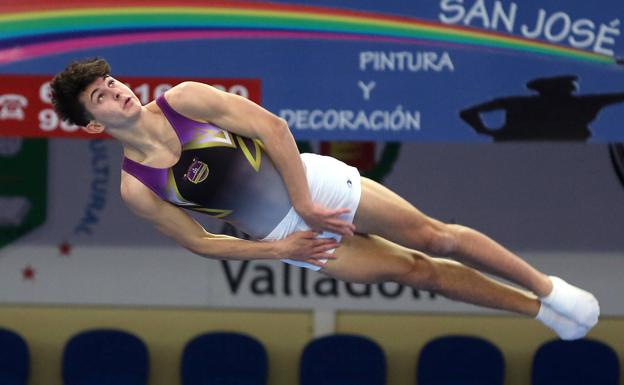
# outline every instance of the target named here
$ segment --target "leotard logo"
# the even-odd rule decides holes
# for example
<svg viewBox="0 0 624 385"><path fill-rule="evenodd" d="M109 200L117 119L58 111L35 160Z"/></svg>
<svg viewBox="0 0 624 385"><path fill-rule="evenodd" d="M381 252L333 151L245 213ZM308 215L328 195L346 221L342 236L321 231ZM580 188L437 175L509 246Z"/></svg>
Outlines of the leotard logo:
<svg viewBox="0 0 624 385"><path fill-rule="evenodd" d="M192 163L185 174L184 173L184 178L189 181L195 184L198 184L206 180L209 174L209 169L208 165L194 158Z"/></svg>

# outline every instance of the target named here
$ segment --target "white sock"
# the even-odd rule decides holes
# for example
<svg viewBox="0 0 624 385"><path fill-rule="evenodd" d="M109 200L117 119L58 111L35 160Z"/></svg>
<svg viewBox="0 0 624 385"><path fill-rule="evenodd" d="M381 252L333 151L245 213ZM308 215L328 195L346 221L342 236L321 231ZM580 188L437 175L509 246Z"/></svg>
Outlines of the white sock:
<svg viewBox="0 0 624 385"><path fill-rule="evenodd" d="M542 302L538 313L535 319L538 320L551 329L563 340L572 340L579 339L585 336L589 330L589 329L579 324L574 321L563 316L555 311L543 302Z"/></svg>
<svg viewBox="0 0 624 385"><path fill-rule="evenodd" d="M569 284L562 279L554 276L549 276L553 285L553 291L547 296L542 298L542 301L558 313L573 320L589 329L596 325L600 312L598 301L591 293Z"/></svg>

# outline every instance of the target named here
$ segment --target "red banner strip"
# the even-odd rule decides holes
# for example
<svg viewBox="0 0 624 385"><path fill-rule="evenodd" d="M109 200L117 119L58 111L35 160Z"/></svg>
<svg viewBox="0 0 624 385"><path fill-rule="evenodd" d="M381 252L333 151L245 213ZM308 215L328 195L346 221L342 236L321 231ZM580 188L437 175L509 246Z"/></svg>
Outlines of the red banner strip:
<svg viewBox="0 0 624 385"><path fill-rule="evenodd" d="M9 137L50 137L83 138L93 139L107 137L106 135L93 135L87 133L79 127L61 121L52 106L50 96L50 76L32 75L20 75L0 74L0 136ZM220 89L243 96L257 103L261 102L260 90L261 84L260 79L204 78L189 79L185 78L159 77L120 77L119 79L131 88L144 105L150 102L173 86L187 80L193 80L212 85Z"/></svg>

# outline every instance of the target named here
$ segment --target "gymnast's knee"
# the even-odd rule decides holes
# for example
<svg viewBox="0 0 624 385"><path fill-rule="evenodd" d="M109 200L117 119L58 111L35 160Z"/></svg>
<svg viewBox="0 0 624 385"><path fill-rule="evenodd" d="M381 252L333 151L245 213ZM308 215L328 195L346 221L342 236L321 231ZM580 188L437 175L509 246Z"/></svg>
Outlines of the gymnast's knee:
<svg viewBox="0 0 624 385"><path fill-rule="evenodd" d="M451 255L456 251L458 243L458 236L463 228L462 226L445 224L440 224L435 226L431 226L423 233L425 234L424 247L425 251L434 255L446 257Z"/></svg>
<svg viewBox="0 0 624 385"><path fill-rule="evenodd" d="M439 288L440 280L438 268L434 259L417 254L413 254L412 257L412 261L409 265L408 269L395 277L395 281L401 284L407 285L418 289L434 291Z"/></svg>

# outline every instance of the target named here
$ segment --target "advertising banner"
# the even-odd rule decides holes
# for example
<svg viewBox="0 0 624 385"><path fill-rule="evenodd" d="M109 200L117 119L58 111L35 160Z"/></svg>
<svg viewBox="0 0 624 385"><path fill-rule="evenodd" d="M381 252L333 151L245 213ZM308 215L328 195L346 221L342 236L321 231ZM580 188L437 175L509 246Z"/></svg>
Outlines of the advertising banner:
<svg viewBox="0 0 624 385"><path fill-rule="evenodd" d="M0 303L53 304L98 304L103 305L310 309L314 308L377 311L438 312L485 312L489 310L459 303L393 283L369 285L349 284L276 261L229 262L202 258L181 247L130 212L121 200L119 192L119 170L122 156L120 146L112 140L91 140L49 139L47 198L23 187L8 199L1 194L10 209L2 212L6 226L26 225L27 218L47 206L46 221L18 238L6 239L0 254ZM458 146L453 144L404 144L391 150L383 143L374 143L369 154L361 163L370 162L370 170L382 176L380 180L425 213L448 223L461 223L482 231L547 273L559 275L595 293L605 315L623 315L624 309L620 294L624 289L621 277L624 243L621 230L624 225L624 186L614 171L607 145L536 145L527 144ZM23 154L10 158L15 171L10 178L27 177L36 180L41 176L40 162L23 144ZM233 228L207 215L193 214L209 232L245 236ZM308 142L309 149L316 151L334 147L329 143ZM12 148L11 139L0 138L1 148ZM14 206L16 194L31 205ZM19 165L28 156L31 167Z"/></svg>
<svg viewBox="0 0 624 385"><path fill-rule="evenodd" d="M624 82L623 1L435 0L431 1L377 0L274 0L270 1L136 0L126 2L25 0L0 4L0 303L31 303L347 309L439 312L481 312L485 310L394 284L352 285L276 262L227 262L202 259L174 244L128 211L119 198L121 148L106 136L92 136L58 118L51 105L49 81L72 60L98 56L110 61L113 76L128 85L146 105L174 85L186 80L199 81L251 99L287 121L302 150L332 155L358 167L363 175L382 182L429 215L449 223L461 223L480 229L546 272L564 276L600 297L603 315L624 315L622 270L624 149ZM243 236L233 228L205 217L197 217L208 231Z"/></svg>
<svg viewBox="0 0 624 385"><path fill-rule="evenodd" d="M264 106L287 120L297 139L412 141L426 142L573 141L611 142L624 140L624 82L622 21L624 2L609 0L598 3L556 0L545 2L496 0L378 1L374 0L246 1L151 1L117 2L98 0L86 3L74 0L56 4L32 0L0 7L0 74L55 74L73 59L100 55L110 61L115 76L124 81L134 76L206 78L250 78L262 81ZM8 95L4 101L6 111L18 110L21 101Z"/></svg>
<svg viewBox="0 0 624 385"><path fill-rule="evenodd" d="M19 137L60 137L89 139L100 138L108 138L103 134L98 135L88 134L77 126L61 120L53 109L51 97L50 76L28 75L0 74L0 136ZM122 80L131 88L143 104L152 101L175 85L187 80L192 80L206 83L225 91L237 94L252 100L257 103L261 103L260 96L260 81L256 79L208 79L204 78L194 79L139 77L126 77Z"/></svg>

